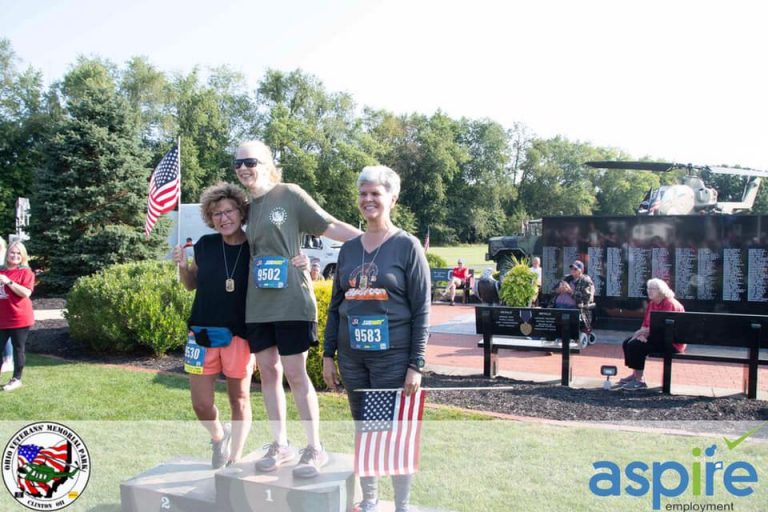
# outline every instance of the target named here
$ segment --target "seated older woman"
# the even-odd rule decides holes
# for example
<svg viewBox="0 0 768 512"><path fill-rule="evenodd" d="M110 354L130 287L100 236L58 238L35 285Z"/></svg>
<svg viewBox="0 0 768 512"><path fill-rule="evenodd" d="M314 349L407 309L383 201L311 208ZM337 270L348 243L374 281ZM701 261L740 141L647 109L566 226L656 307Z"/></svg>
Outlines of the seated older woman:
<svg viewBox="0 0 768 512"><path fill-rule="evenodd" d="M633 336L624 341L623 348L626 366L633 369L633 373L619 381L618 388L626 390L646 389L647 385L643 376L647 354L661 352L664 347L655 342L649 342L650 326L650 316L652 311L684 311L684 307L675 299L674 291L670 289L666 282L660 279L654 278L647 281L647 290L649 301L641 328L636 331ZM685 344L672 344L677 352L684 352Z"/></svg>

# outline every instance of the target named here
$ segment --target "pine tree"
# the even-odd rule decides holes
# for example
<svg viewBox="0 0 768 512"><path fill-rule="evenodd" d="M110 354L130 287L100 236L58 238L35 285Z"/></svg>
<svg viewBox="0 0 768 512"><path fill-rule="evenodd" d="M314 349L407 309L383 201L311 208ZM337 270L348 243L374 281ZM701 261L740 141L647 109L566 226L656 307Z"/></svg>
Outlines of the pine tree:
<svg viewBox="0 0 768 512"><path fill-rule="evenodd" d="M144 165L146 157L140 146L138 127L125 100L118 95L107 65L95 60L82 60L66 76L60 89L65 103L65 120L46 146L44 163L37 176L37 188L31 202L32 208L31 251L46 271L43 283L52 291L65 291L78 277L90 274L114 263L156 258L165 248L166 223L158 223L149 242L144 240L143 227L146 204L148 178L151 171Z"/></svg>

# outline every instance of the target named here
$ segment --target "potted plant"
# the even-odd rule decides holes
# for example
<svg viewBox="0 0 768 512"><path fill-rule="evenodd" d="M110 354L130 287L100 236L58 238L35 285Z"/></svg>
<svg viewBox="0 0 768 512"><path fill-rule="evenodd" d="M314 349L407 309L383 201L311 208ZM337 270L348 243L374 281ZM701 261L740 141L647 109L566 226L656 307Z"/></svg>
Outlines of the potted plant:
<svg viewBox="0 0 768 512"><path fill-rule="evenodd" d="M521 260L513 259L513 266L507 273L502 280L499 293L501 301L506 305L512 307L530 307L537 293L537 287L536 283L537 277L536 273L530 269L525 259Z"/></svg>

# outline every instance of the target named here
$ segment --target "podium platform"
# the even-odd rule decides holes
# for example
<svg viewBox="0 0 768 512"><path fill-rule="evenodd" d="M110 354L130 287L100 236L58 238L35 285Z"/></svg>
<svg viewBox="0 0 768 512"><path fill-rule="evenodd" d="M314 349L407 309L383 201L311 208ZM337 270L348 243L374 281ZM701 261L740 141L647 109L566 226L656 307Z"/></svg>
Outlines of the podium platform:
<svg viewBox="0 0 768 512"><path fill-rule="evenodd" d="M234 465L219 471L215 474L217 502L222 512L239 512L245 510L272 512L302 512L306 511L329 512L346 512L352 508L355 489L355 481L352 455L329 453L329 461L317 477L310 479L294 478L292 474L294 464L282 467L272 473L263 473L257 472L253 463L248 461Z"/></svg>
<svg viewBox="0 0 768 512"><path fill-rule="evenodd" d="M292 470L295 464L283 467L272 473L256 472L254 463L264 452L259 451L247 455L242 462L217 470L211 469L209 460L179 457L158 465L120 484L121 512L350 512L354 503L361 500L360 490L355 480L352 455L329 453L329 462L318 477L311 479L293 479ZM394 512L394 503L381 500L378 512ZM411 505L412 512L438 512L428 509Z"/></svg>
<svg viewBox="0 0 768 512"><path fill-rule="evenodd" d="M215 483L214 477L215 471L211 469L210 461L180 457L154 467L120 484L121 508L122 512L165 512L169 511L190 512L208 512L217 511Z"/></svg>
<svg viewBox="0 0 768 512"><path fill-rule="evenodd" d="M353 459L351 455L329 453L329 462L318 477L310 479L293 479L292 470L295 464L283 467L272 473L257 473L253 462L263 453L259 452L245 457L243 462L217 470L212 470L208 460L180 457L154 467L120 484L121 510L125 512L238 512L246 511L283 512L347 512L352 508L355 490L355 478L352 469Z"/></svg>

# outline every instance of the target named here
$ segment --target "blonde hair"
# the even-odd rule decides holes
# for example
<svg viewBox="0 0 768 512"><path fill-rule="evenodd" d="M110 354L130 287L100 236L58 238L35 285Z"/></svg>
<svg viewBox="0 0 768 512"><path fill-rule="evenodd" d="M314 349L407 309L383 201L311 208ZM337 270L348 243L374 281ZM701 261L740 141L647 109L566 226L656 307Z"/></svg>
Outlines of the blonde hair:
<svg viewBox="0 0 768 512"><path fill-rule="evenodd" d="M675 297L674 291L670 288L666 282L661 279L657 278L652 278L647 281L646 287L649 288L653 287L657 289L661 295L665 298L670 299Z"/></svg>
<svg viewBox="0 0 768 512"><path fill-rule="evenodd" d="M28 253L26 248L22 242L18 241L14 241L9 244L5 257L5 263L7 267L8 262L8 258L11 251L14 247L18 247L19 251L21 255L21 261L20 266L28 266Z"/></svg>
<svg viewBox="0 0 768 512"><path fill-rule="evenodd" d="M201 215L204 221L209 227L214 228L213 218L212 216L214 207L219 201L227 199L233 202L240 212L241 218L241 223L244 223L248 215L248 203L246 195L240 188L232 184L223 182L220 182L205 189L202 193L200 198L201 206Z"/></svg>
<svg viewBox="0 0 768 512"><path fill-rule="evenodd" d="M261 141L255 140L241 142L236 153L243 149L247 149L250 154L255 155L254 157L263 165L267 167L270 173L270 177L273 183L280 183L282 179L282 170L275 165L273 160L271 148Z"/></svg>

